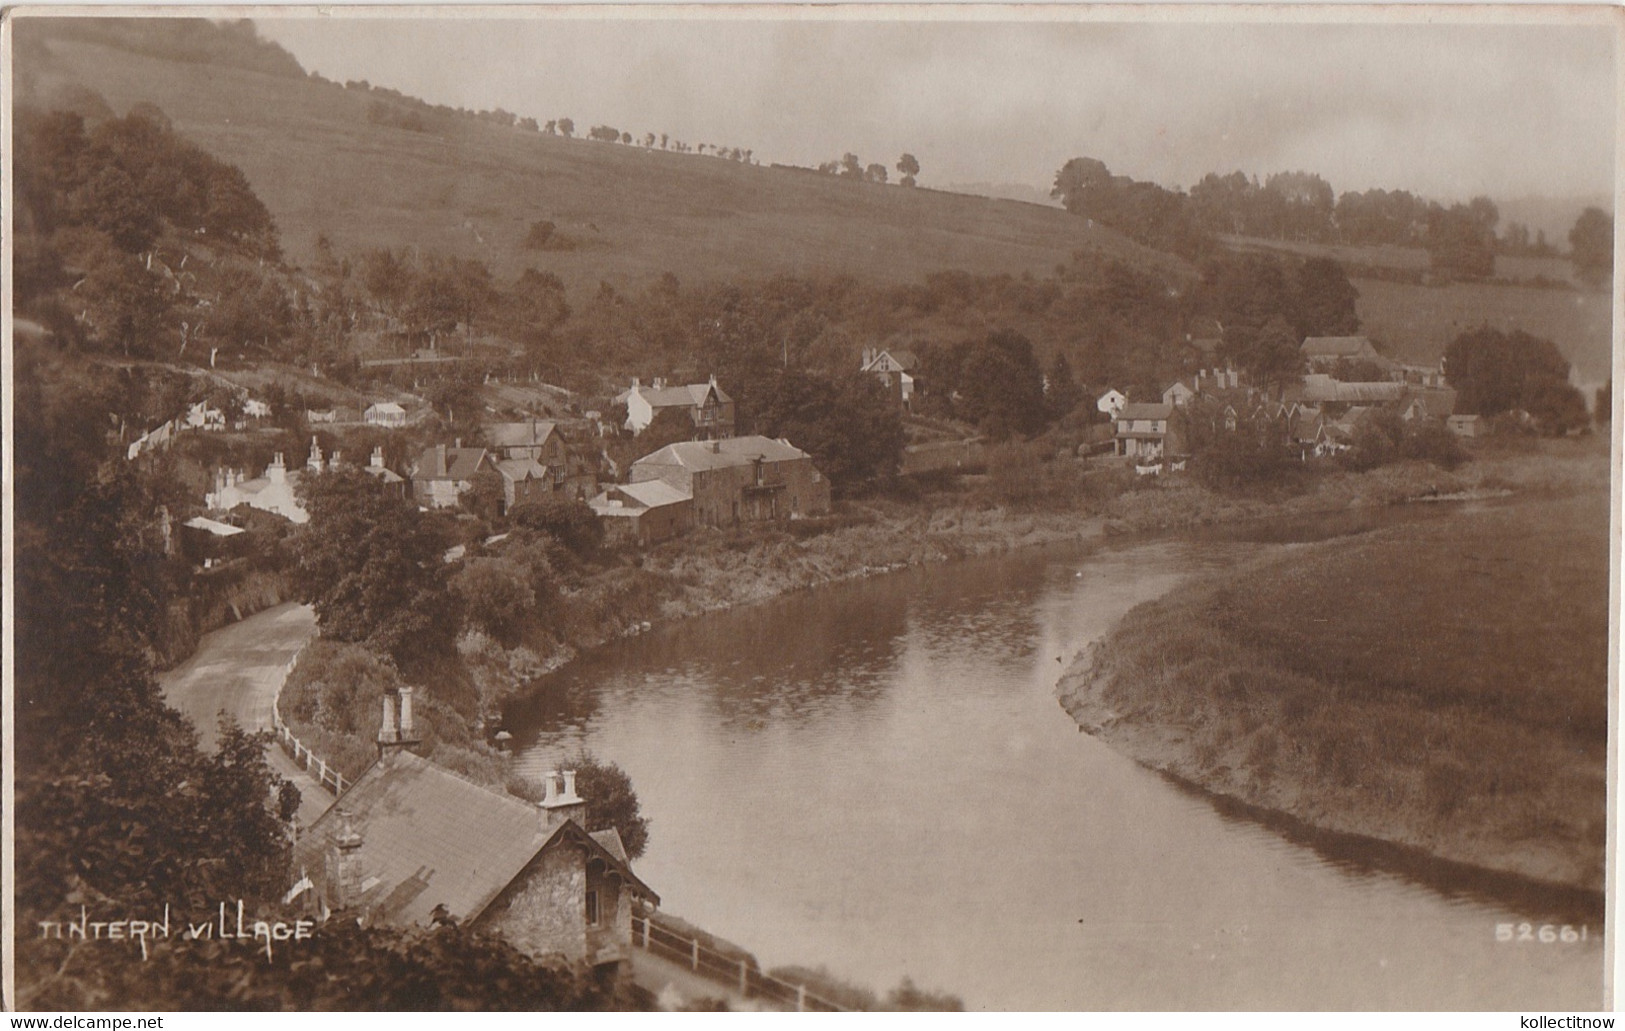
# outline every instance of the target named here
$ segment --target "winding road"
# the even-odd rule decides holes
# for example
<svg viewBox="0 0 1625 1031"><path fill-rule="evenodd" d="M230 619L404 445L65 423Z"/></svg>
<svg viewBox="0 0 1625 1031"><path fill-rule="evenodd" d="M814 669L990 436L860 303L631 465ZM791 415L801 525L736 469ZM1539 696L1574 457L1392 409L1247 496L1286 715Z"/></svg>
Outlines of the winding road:
<svg viewBox="0 0 1625 1031"><path fill-rule="evenodd" d="M316 633L315 613L310 606L288 602L203 636L193 657L158 678L167 703L192 719L197 728L201 746L209 750L217 746L219 716L228 715L247 731L273 730L273 704L295 655ZM332 803L332 795L277 747L267 747L266 755L273 770L297 785L303 798L298 815L301 823L308 826Z"/></svg>

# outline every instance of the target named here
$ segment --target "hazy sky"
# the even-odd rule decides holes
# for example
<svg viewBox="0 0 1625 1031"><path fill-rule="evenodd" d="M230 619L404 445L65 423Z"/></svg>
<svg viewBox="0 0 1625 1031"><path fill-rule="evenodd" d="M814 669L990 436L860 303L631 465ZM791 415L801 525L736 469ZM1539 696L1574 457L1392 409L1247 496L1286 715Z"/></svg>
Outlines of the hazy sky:
<svg viewBox="0 0 1625 1031"><path fill-rule="evenodd" d="M924 185L988 181L1047 186L1068 156L1100 157L1115 172L1187 188L1209 170L1321 172L1337 189L1402 188L1442 199L1612 193L1615 112L1613 37L1594 17L1591 24L1155 24L942 20L902 8L879 11L880 20L797 21L781 18L683 20L668 11L633 19L590 15L539 19L360 19L340 8L332 18L259 18L260 31L330 79L362 79L453 106L505 109L540 119L571 116L581 133L601 122L640 135L650 130L688 141L752 148L759 160L814 164L848 152L892 166L904 150L919 157ZM1175 8L1159 16L1190 18Z"/></svg>

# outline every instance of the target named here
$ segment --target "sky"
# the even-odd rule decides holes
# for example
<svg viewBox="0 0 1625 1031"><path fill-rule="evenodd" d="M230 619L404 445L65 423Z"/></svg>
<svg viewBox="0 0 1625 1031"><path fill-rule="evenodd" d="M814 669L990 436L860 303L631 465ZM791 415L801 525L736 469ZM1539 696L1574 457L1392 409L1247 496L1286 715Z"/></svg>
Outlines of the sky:
<svg viewBox="0 0 1625 1031"><path fill-rule="evenodd" d="M735 18L714 10L692 18L672 9L559 11L532 19L363 17L338 7L331 16L257 18L261 34L285 46L309 69L338 80L361 79L451 106L504 109L542 121L568 115L583 133L594 124L752 150L762 163L818 164L849 151L892 167L905 150L919 158L921 184L1010 183L1046 188L1069 156L1095 156L1117 173L1188 189L1206 172L1306 170L1320 173L1337 189L1401 188L1440 200L1612 194L1615 109L1614 35L1592 7L1589 24L1559 24L1556 10L1524 11L1521 24L1463 24L1468 11L1435 12L1445 23L1271 22L1198 22L1188 8L1152 11L1158 22L1078 21L1079 9L919 8L824 9L817 21L793 17L786 9L754 8ZM1371 18L1323 11L1314 17Z"/></svg>

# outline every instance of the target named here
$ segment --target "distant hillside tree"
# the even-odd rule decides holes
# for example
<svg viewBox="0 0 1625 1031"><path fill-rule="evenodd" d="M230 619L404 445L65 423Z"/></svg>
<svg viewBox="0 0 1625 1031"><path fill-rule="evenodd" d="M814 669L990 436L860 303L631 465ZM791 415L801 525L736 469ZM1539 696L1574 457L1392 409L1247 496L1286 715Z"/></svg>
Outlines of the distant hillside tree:
<svg viewBox="0 0 1625 1031"><path fill-rule="evenodd" d="M896 167L898 171L902 173L903 177L899 182L903 187L914 187L916 183L916 177L921 169L915 156L909 153L904 153L899 160Z"/></svg>
<svg viewBox="0 0 1625 1031"><path fill-rule="evenodd" d="M1607 278L1612 272L1614 227L1612 215L1599 207L1586 207L1569 233L1572 260L1577 271L1588 280L1599 281Z"/></svg>
<svg viewBox="0 0 1625 1031"><path fill-rule="evenodd" d="M573 120L569 118L562 118L557 121L557 128L560 134L568 138L573 136L575 126Z"/></svg>
<svg viewBox="0 0 1625 1031"><path fill-rule="evenodd" d="M883 184L887 182L888 175L886 167L882 164L877 162L868 165L865 171L865 177L867 181Z"/></svg>
<svg viewBox="0 0 1625 1031"><path fill-rule="evenodd" d="M851 178L861 178L863 174L863 167L857 155L850 152L843 154L840 165L840 175Z"/></svg>

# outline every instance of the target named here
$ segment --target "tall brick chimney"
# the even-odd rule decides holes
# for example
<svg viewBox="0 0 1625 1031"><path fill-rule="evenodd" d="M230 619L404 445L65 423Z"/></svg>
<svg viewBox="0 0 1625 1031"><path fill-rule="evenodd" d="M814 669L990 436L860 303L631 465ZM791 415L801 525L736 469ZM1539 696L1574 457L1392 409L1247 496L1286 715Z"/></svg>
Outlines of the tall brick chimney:
<svg viewBox="0 0 1625 1031"><path fill-rule="evenodd" d="M329 909L340 910L355 904L360 898L363 878L360 851L363 840L353 827L351 814L348 810L339 809L340 827L334 835L326 856L325 899Z"/></svg>

